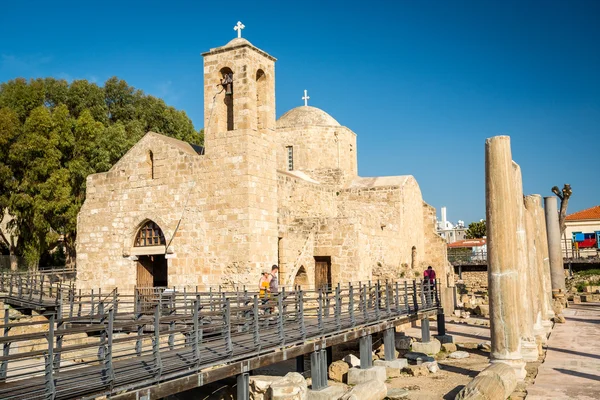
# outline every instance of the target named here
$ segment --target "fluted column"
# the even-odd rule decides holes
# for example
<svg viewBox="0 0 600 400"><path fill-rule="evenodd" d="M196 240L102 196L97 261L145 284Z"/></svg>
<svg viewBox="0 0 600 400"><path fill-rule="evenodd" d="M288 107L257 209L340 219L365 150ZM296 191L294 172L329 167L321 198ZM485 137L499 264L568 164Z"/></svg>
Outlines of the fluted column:
<svg viewBox="0 0 600 400"><path fill-rule="evenodd" d="M521 353L521 345L519 327L519 309L518 304L519 276L517 266L515 231L517 231L517 213L515 209L515 201L509 201L516 198L510 143L510 138L506 136L497 136L486 140L485 151L486 183L486 210L488 242L488 285L490 301L491 363L502 362L514 368L517 376L522 380L525 376L524 362Z"/></svg>

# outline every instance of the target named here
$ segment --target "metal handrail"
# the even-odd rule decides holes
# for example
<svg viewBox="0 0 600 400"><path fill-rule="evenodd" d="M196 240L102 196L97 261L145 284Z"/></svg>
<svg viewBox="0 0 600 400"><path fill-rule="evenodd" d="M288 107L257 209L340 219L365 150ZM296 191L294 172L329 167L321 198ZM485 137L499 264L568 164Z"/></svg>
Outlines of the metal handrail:
<svg viewBox="0 0 600 400"><path fill-rule="evenodd" d="M108 294L75 294L72 288L67 297L62 298L56 313L50 314L44 330L34 334L11 335L16 325L5 316L0 343L4 350L0 359L0 398L12 399L23 398L69 398L111 393L127 386L152 384L177 374L192 374L209 367L252 357L275 350L424 311L437 310L440 306L437 285L425 281L377 282L337 285L331 290L304 290L301 286L289 291L284 287L277 293L261 298L258 292L245 291L229 292L170 290L155 290L152 296L140 295L141 289L132 294L120 294L116 289Z"/></svg>

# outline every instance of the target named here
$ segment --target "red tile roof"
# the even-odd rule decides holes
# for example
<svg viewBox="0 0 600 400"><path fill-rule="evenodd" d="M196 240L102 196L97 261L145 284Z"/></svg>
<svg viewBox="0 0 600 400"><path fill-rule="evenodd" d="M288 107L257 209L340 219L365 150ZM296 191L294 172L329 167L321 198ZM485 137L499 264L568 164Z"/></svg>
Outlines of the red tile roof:
<svg viewBox="0 0 600 400"><path fill-rule="evenodd" d="M590 220L600 220L600 205L593 207L580 211L574 213L566 216L566 221Z"/></svg>
<svg viewBox="0 0 600 400"><path fill-rule="evenodd" d="M448 244L448 248L469 248L481 246L486 244L486 239L484 238L480 238L482 239L469 239L461 240Z"/></svg>

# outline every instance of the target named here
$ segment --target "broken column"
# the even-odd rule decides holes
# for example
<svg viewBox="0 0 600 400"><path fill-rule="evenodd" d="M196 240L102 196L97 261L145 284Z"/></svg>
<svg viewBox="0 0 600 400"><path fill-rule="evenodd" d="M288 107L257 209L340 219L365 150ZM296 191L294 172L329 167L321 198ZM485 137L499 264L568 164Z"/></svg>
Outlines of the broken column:
<svg viewBox="0 0 600 400"><path fill-rule="evenodd" d="M509 136L497 136L486 140L485 150L486 184L486 210L488 243L488 283L490 303L491 363L501 362L511 366L519 379L523 380L526 374L524 367L525 363L522 358L519 325L519 308L517 304L520 300L518 293L519 286L518 281L519 277L517 268L515 234L517 227L517 214L514 201L506 201L516 197Z"/></svg>
<svg viewBox="0 0 600 400"><path fill-rule="evenodd" d="M550 266L551 275L552 291L553 297L557 299L562 303L564 302L564 297L566 290L564 269L561 246L561 237L559 221L558 217L557 198L553 196L549 197L544 197L544 202L546 222L547 236Z"/></svg>
<svg viewBox="0 0 600 400"><path fill-rule="evenodd" d="M519 328L521 340L521 355L525 361L537 361L539 354L533 330L533 326L534 320L532 311L534 307L533 301L536 291L532 290L533 283L531 273L533 266L530 262L528 240L527 241L528 233L526 230L526 220L523 194L522 177L520 166L513 161L512 164L514 176L514 197L516 216L516 229L515 233L516 241L516 251L519 291L521 297L521 301L517 302L519 321Z"/></svg>

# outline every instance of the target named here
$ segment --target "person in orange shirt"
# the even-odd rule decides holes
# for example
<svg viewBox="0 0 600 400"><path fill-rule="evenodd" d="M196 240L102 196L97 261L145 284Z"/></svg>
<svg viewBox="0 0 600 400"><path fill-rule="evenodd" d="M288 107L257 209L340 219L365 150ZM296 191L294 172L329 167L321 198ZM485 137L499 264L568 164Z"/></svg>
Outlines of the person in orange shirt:
<svg viewBox="0 0 600 400"><path fill-rule="evenodd" d="M259 295L261 299L265 299L268 300L268 296L270 292L270 282L272 278L272 276L267 272L261 272L261 277L259 281Z"/></svg>

